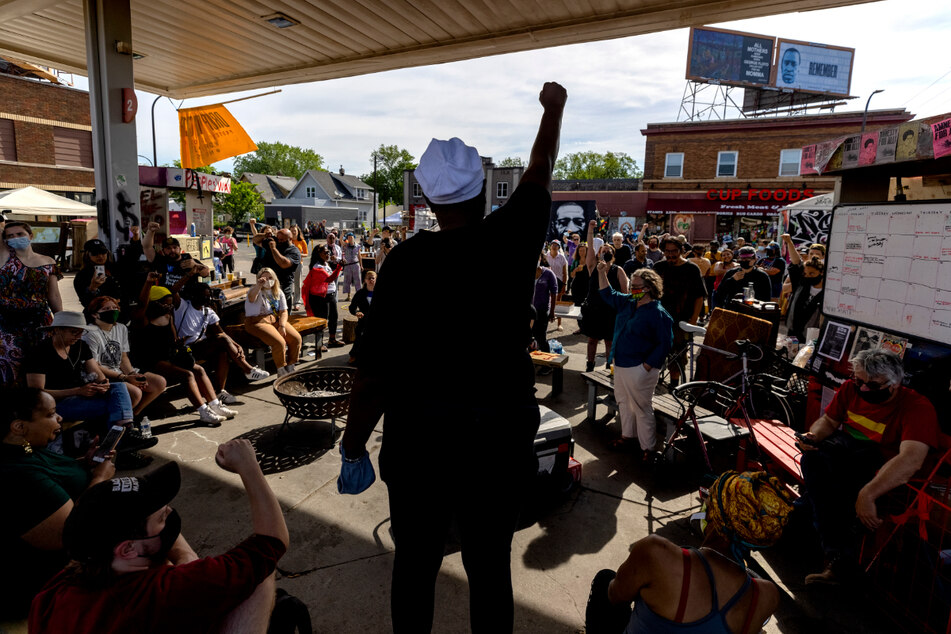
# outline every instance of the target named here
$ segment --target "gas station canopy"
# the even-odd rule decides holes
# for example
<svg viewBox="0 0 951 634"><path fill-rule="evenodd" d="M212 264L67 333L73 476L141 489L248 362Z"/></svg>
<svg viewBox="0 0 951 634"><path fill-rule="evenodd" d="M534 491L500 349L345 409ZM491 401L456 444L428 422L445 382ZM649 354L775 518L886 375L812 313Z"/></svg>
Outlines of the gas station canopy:
<svg viewBox="0 0 951 634"><path fill-rule="evenodd" d="M764 16L862 3L869 0L286 0L262 1L246 0L131 0L133 42L124 44L134 56L135 87L151 93L184 98L357 75L535 49ZM87 74L83 0L0 0L0 54L71 72Z"/></svg>

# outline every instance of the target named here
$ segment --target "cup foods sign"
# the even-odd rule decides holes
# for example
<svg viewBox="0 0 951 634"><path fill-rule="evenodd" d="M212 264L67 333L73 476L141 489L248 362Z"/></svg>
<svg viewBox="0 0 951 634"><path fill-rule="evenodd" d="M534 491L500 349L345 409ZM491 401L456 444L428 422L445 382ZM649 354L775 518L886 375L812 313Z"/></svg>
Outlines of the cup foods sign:
<svg viewBox="0 0 951 634"><path fill-rule="evenodd" d="M706 196L707 200L732 201L761 201L794 202L815 196L814 189L763 189L751 188L747 190L737 189L714 189L707 190Z"/></svg>

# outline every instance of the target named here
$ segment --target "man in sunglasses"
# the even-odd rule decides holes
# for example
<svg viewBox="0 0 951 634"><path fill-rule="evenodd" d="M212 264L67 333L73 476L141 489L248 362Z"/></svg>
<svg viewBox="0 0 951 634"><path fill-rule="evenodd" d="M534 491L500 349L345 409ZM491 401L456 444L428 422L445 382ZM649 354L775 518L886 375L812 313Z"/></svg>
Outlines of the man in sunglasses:
<svg viewBox="0 0 951 634"><path fill-rule="evenodd" d="M876 505L886 493L907 482L922 466L930 450L938 447L939 430L935 408L927 398L902 385L904 374L901 359L894 353L883 350L863 350L850 359L854 375L838 389L824 413L801 438L799 445L802 450L801 467L827 564L824 571L806 576L805 584L837 584L857 570L857 550L862 527L872 531L882 523Z"/></svg>

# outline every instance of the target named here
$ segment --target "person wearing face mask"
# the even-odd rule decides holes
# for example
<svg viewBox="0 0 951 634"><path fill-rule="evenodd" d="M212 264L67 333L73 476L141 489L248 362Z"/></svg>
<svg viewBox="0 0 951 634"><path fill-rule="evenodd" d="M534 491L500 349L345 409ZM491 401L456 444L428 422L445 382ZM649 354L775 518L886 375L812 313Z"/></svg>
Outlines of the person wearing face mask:
<svg viewBox="0 0 951 634"><path fill-rule="evenodd" d="M752 282L755 299L766 302L772 298L772 289L770 279L765 271L753 267L756 259L754 248L746 246L739 249L736 259L739 263L739 267L726 272L716 290L715 305L721 307L729 308L730 301Z"/></svg>
<svg viewBox="0 0 951 634"><path fill-rule="evenodd" d="M164 377L150 372L143 373L134 367L129 357L130 348L128 329L124 324L118 323L119 311L119 301L109 296L99 296L92 300L85 312L89 325L95 327L83 333L83 340L89 347L101 371L110 382L124 382L131 398L134 416L139 416L146 406L164 392L167 383Z"/></svg>
<svg viewBox="0 0 951 634"><path fill-rule="evenodd" d="M265 479L248 439L233 439L219 446L214 460L223 470L239 475L249 501L252 534L224 554L199 558L181 534L182 519L171 506L182 484L179 465L173 461L145 476L114 478L90 487L77 501L64 527L63 541L71 561L67 568L49 582L34 600L29 617L29 631L86 634L123 631L174 632L266 633L274 604L276 587L274 569L290 543L280 504Z"/></svg>
<svg viewBox="0 0 951 634"><path fill-rule="evenodd" d="M608 362L614 361L614 388L621 426L621 436L609 445L612 450L625 451L636 449L635 435L644 460L651 455L657 444L656 423L652 403L652 397L658 381L660 369L671 349L673 341L673 319L660 303L664 290L661 277L651 269L641 268L631 275L628 294L619 293L610 286L607 276L610 266L605 262L598 263L599 291L603 300L618 312Z"/></svg>
<svg viewBox="0 0 951 634"><path fill-rule="evenodd" d="M827 566L822 572L808 575L805 584L837 584L850 579L857 571L857 555L861 529L875 530L882 522L877 505L884 494L905 483L922 467L930 450L938 448L939 430L935 408L928 399L902 384L904 374L901 357L886 350L864 350L851 359L852 377L840 386L822 416L812 425L800 444L802 450L801 467L813 513L813 519L821 540Z"/></svg>
<svg viewBox="0 0 951 634"><path fill-rule="evenodd" d="M288 306L285 294L278 285L276 272L268 268L263 268L257 274L257 284L250 289L245 301L245 331L262 341L270 347L273 360L277 370L278 377L293 373L296 369L302 343L302 337L287 320L288 314Z"/></svg>
<svg viewBox="0 0 951 634"><path fill-rule="evenodd" d="M792 290L786 318L787 334L796 338L801 343L805 342L807 329L819 327L823 297L824 261L814 257L808 258L805 262L796 250L789 234L783 234L782 239L789 248L790 260L788 275Z"/></svg>
<svg viewBox="0 0 951 634"><path fill-rule="evenodd" d="M73 283L74 289L83 307L87 308L94 299L100 296L119 298L123 296L121 286L115 270L115 264L113 256L104 242L98 239L93 239L86 242L83 247L83 266L74 278Z"/></svg>
<svg viewBox="0 0 951 634"><path fill-rule="evenodd" d="M606 365L608 368L616 316L616 310L603 301L600 292L600 284L596 266L601 262L606 262L609 266L606 276L612 288L621 293L627 293L628 279L621 268L614 264L614 251L612 245L602 244L600 248L590 248L587 253L585 264L589 278L587 295L581 309L580 330L588 339L586 353L586 372L594 371L598 342L604 341ZM589 221L587 238L589 244L594 244L596 221Z"/></svg>
<svg viewBox="0 0 951 634"><path fill-rule="evenodd" d="M711 300L712 307L718 306L717 301L717 296L716 292L726 273L740 266L734 259L734 253L730 248L725 248L720 254L719 258L714 265L713 270L715 278L711 292L712 294Z"/></svg>
<svg viewBox="0 0 951 634"><path fill-rule="evenodd" d="M132 361L143 370L154 372L170 381L185 383L189 400L196 409L201 424L210 427L217 427L234 414L222 405L206 372L196 361L190 349L178 335L173 317L175 310L173 294L166 288L156 285L159 275L151 272L143 287L139 303L140 307L135 316L135 327L131 330L132 346Z"/></svg>
<svg viewBox="0 0 951 634"><path fill-rule="evenodd" d="M680 321L686 321L691 324L696 324L700 317L706 295L706 290L699 266L683 258L684 245L678 238L669 235L662 238L660 243L665 259L654 266L654 271L661 276L665 291L661 301L664 307L674 320L674 336L675 348L684 350L679 359L679 367L687 367L685 345L692 335L681 330L678 325ZM680 379L676 364L671 365L671 381L675 383Z"/></svg>
<svg viewBox="0 0 951 634"><path fill-rule="evenodd" d="M53 259L33 252L31 245L33 231L28 223L7 221L3 229L3 240L9 251L9 256L0 268L0 384L12 384L21 379L20 367L26 352L39 344L46 334L41 328L52 323L53 315L63 309L58 283L62 276Z"/></svg>
<svg viewBox="0 0 951 634"><path fill-rule="evenodd" d="M334 258L328 246L320 245L314 251L310 264L311 269L305 279L302 292L307 316L323 318L328 320L329 347L341 347L345 344L336 339L336 334L338 319L336 295L339 275L344 270L344 261ZM326 352L328 346L322 346L321 351Z"/></svg>

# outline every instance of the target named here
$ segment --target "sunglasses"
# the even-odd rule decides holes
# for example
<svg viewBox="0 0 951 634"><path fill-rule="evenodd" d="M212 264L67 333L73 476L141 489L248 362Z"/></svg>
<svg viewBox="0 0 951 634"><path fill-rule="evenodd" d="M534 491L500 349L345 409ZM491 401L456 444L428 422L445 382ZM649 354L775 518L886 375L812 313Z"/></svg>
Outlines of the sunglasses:
<svg viewBox="0 0 951 634"><path fill-rule="evenodd" d="M888 385L880 382L866 381L857 378L853 373L850 378L855 384L858 388L867 387L868 389L873 391L883 389Z"/></svg>

